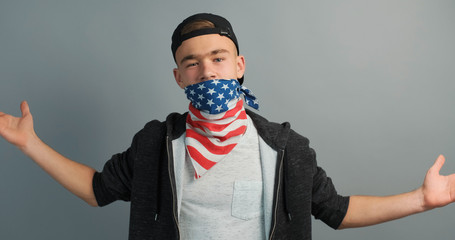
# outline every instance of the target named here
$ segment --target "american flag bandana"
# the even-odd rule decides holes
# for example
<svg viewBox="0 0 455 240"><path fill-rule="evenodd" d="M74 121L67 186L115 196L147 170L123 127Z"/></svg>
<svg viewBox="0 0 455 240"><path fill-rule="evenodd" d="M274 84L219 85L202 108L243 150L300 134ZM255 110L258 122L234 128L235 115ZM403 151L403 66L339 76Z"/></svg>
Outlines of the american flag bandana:
<svg viewBox="0 0 455 240"><path fill-rule="evenodd" d="M245 101L248 105L256 109L259 107L257 99L251 91L245 87L240 85L240 83L235 79L225 80L227 79L215 79L202 82L185 87L185 93L195 108L213 114L224 112L228 110L228 104L230 100L239 98L241 93L244 95Z"/></svg>
<svg viewBox="0 0 455 240"><path fill-rule="evenodd" d="M244 94L245 102L257 110L259 106L256 97L245 87L241 86L237 80L215 79L188 86L184 89L190 102L189 111L186 122L186 135L185 142L188 153L195 171L195 178L198 179L207 171L226 156L237 144L245 132L247 127L247 116L243 105L243 101L240 97L240 93Z"/></svg>

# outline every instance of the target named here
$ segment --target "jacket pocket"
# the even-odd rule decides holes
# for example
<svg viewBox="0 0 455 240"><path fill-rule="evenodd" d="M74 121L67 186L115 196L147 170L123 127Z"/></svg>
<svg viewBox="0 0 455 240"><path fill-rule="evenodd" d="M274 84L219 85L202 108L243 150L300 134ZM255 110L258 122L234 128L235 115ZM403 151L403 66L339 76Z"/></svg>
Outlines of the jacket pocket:
<svg viewBox="0 0 455 240"><path fill-rule="evenodd" d="M262 181L235 181L234 184L233 197L231 211L232 216L241 219L245 220L249 220L260 216L263 210L263 185Z"/></svg>

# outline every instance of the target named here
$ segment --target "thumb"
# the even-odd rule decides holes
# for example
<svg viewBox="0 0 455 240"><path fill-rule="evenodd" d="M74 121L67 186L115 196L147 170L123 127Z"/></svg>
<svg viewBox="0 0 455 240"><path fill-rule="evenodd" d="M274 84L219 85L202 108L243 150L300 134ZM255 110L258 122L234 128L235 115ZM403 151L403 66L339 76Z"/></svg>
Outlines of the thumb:
<svg viewBox="0 0 455 240"><path fill-rule="evenodd" d="M24 117L30 114L30 111L29 106L27 102L28 101L22 101L20 106L22 114L22 117Z"/></svg>
<svg viewBox="0 0 455 240"><path fill-rule="evenodd" d="M432 167L432 170L437 171L435 172L439 173L441 169L445 162L445 158L442 154L440 155L439 155L434 164Z"/></svg>

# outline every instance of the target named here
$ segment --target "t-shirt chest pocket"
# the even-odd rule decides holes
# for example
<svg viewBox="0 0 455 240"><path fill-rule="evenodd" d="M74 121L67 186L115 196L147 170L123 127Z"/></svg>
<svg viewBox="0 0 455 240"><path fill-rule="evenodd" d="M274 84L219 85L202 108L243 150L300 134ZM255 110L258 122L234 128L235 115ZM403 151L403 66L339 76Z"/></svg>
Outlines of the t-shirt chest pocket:
<svg viewBox="0 0 455 240"><path fill-rule="evenodd" d="M263 209L263 185L262 181L235 181L234 184L231 214L232 216L240 219L247 220L253 219L258 217L262 215Z"/></svg>

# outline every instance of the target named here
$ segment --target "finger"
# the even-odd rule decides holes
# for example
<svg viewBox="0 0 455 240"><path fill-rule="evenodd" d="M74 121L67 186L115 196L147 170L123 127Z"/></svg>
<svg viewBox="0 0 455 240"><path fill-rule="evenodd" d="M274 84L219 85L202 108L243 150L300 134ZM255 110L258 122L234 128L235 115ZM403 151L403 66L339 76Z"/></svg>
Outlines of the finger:
<svg viewBox="0 0 455 240"><path fill-rule="evenodd" d="M29 114L30 114L30 111L29 106L27 102L28 101L22 101L20 108L21 108L22 116L23 117L24 117Z"/></svg>
<svg viewBox="0 0 455 240"><path fill-rule="evenodd" d="M441 169L445 162L445 158L442 154L440 155L439 155L434 164L432 167L434 171L437 171L439 173Z"/></svg>

